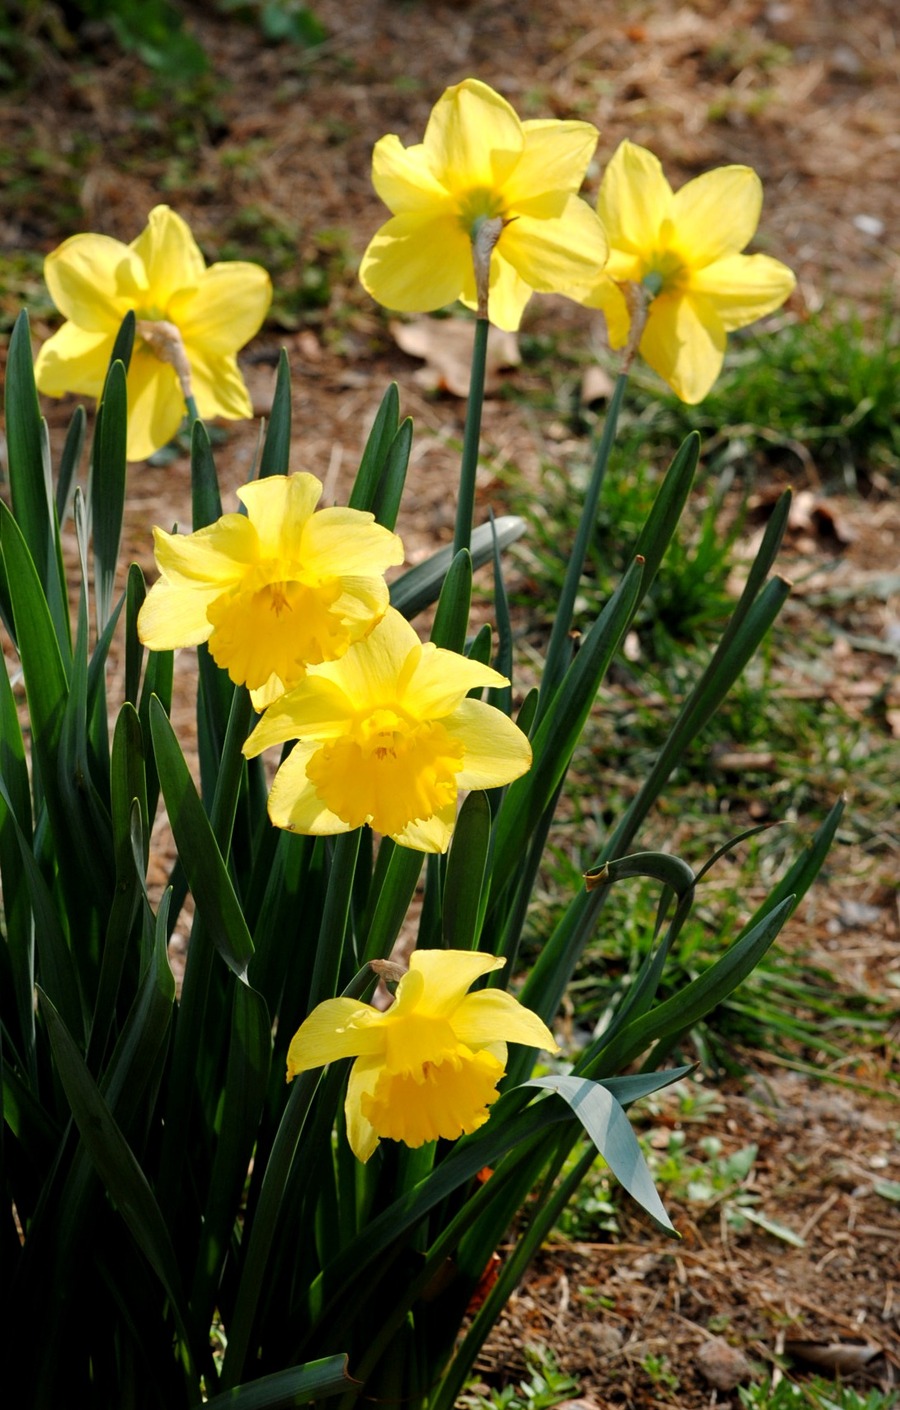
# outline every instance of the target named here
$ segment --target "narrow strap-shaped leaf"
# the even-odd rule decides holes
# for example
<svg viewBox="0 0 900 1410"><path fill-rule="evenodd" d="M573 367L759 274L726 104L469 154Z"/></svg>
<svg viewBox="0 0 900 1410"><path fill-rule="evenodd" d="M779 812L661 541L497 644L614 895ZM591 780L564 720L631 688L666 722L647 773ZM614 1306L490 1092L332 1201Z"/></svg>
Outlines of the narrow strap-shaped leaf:
<svg viewBox="0 0 900 1410"><path fill-rule="evenodd" d="M442 921L444 946L449 949L462 950L477 949L483 911L481 902L491 837L491 813L488 801L482 792L471 792L461 808L451 844L443 893Z"/></svg>
<svg viewBox="0 0 900 1410"><path fill-rule="evenodd" d="M370 432L348 502L350 508L372 512L385 460L399 427L399 393L396 383L391 383L384 394Z"/></svg>
<svg viewBox="0 0 900 1410"><path fill-rule="evenodd" d="M41 417L34 377L28 317L24 309L18 316L10 340L7 354L5 404L8 469L13 513L36 566L44 589L48 590L47 575L52 559L52 532L43 459Z"/></svg>
<svg viewBox="0 0 900 1410"><path fill-rule="evenodd" d="M789 896L765 916L759 923L730 945L726 952L710 967L671 997L628 1025L608 1044L598 1042L596 1055L586 1053L582 1062L582 1076L605 1076L620 1072L652 1045L690 1028L732 993L755 967L775 939L792 909L793 898Z"/></svg>
<svg viewBox="0 0 900 1410"><path fill-rule="evenodd" d="M178 851L200 914L226 964L243 980L253 951L253 943L210 822L202 806L172 727L160 703L152 700L150 707L150 722L158 773Z"/></svg>
<svg viewBox="0 0 900 1410"><path fill-rule="evenodd" d="M389 839L383 839L380 844L375 879L383 878L374 896L374 901L362 959L367 962L388 957L406 916L421 873L424 854L410 848L399 847Z"/></svg>
<svg viewBox="0 0 900 1410"><path fill-rule="evenodd" d="M461 653L465 644L471 604L472 574L472 560L467 550L462 550L457 555L450 567L442 585L430 639L437 646Z"/></svg>
<svg viewBox="0 0 900 1410"><path fill-rule="evenodd" d="M0 890L2 894L4 925L22 1040L30 1069L34 1055L34 941L30 900L22 866L21 846L31 847L32 823L30 783L24 743L18 717L18 709L9 678L9 665L4 658L0 672L0 780L4 788L0 796Z"/></svg>
<svg viewBox="0 0 900 1410"><path fill-rule="evenodd" d="M132 563L128 572L125 597L125 699L137 708L141 672L144 655L144 649L137 632L137 618L147 594L145 580L139 565Z"/></svg>
<svg viewBox="0 0 900 1410"><path fill-rule="evenodd" d="M637 560L630 568L586 637L533 739L534 762L530 771L509 786L497 819L493 871L492 894L498 896L516 869L525 850L529 836L564 775L601 681L614 655L632 614L634 601L640 589L642 566Z"/></svg>
<svg viewBox="0 0 900 1410"><path fill-rule="evenodd" d="M443 582L454 557L452 546L446 546L421 563L410 569L391 584L390 591L391 604L409 620L438 600ZM473 531L470 550L474 570L492 560L495 540L501 551L520 538L527 528L526 521L519 516L507 515L497 519L491 524L480 525Z"/></svg>
<svg viewBox="0 0 900 1410"><path fill-rule="evenodd" d="M644 557L645 567L637 610L655 580L658 570L677 529L694 480L700 449L700 434L692 431L679 448L664 477L634 549L634 555Z"/></svg>
<svg viewBox="0 0 900 1410"><path fill-rule="evenodd" d="M603 429L594 460L591 476L586 490L575 541L570 553L556 610L541 681L539 715L543 715L565 673L568 659L568 640L572 625L575 603L590 542L594 534L599 498L613 445L628 376L627 371L619 374L607 408Z"/></svg>
<svg viewBox="0 0 900 1410"><path fill-rule="evenodd" d="M232 1388L197 1405L193 1410L287 1410L340 1393L357 1384L347 1371L347 1358L341 1354L296 1366Z"/></svg>
<svg viewBox="0 0 900 1410"><path fill-rule="evenodd" d="M125 496L127 423L126 369L121 361L114 361L108 370L93 451L88 494L94 546L95 608L98 630L102 631L109 617L120 549Z"/></svg>
<svg viewBox="0 0 900 1410"><path fill-rule="evenodd" d="M195 419L191 427L191 480L192 502L192 527L194 531L204 528L218 520L222 513L222 508L217 473L208 431L202 421Z"/></svg>
<svg viewBox="0 0 900 1410"><path fill-rule="evenodd" d="M287 475L289 471L292 417L290 368L286 351L283 347L280 352L274 394L259 465L259 477L263 478L272 475Z"/></svg>
<svg viewBox="0 0 900 1410"><path fill-rule="evenodd" d="M70 507L79 465L83 452L86 435L86 415L82 405L75 408L67 433L60 459L56 491L56 511L59 524L63 524Z"/></svg>
<svg viewBox="0 0 900 1410"><path fill-rule="evenodd" d="M135 1240L159 1278L169 1299L191 1368L194 1360L189 1314L180 1281L177 1262L167 1227L145 1175L123 1135L63 1021L45 994L40 993L41 1006L46 1018L56 1065L78 1129L95 1169Z"/></svg>
<svg viewBox="0 0 900 1410"><path fill-rule="evenodd" d="M604 1158L618 1181L629 1194L645 1211L657 1227L669 1234L675 1234L674 1228L663 1206L632 1127L624 1110L608 1088L599 1082L593 1082L580 1077L555 1074L531 1080L525 1085L553 1091L562 1098L581 1122L595 1147Z"/></svg>
<svg viewBox="0 0 900 1410"><path fill-rule="evenodd" d="M193 1281L191 1305L195 1315L206 1324L211 1322L219 1292L218 1278L225 1261L225 1254L240 1210L242 1194L257 1135L257 1130L267 1091L272 1047L271 1021L263 997L247 985L236 983L234 987L228 1060L223 1093L223 1110L211 1175L204 1202L204 1218Z"/></svg>
<svg viewBox="0 0 900 1410"><path fill-rule="evenodd" d="M494 614L497 637L497 650L493 664L495 669L512 683L513 669L513 634L499 543L495 535L493 540ZM487 700L508 715L512 714L512 685L489 691ZM494 527L495 521L492 513L489 526Z"/></svg>
<svg viewBox="0 0 900 1410"><path fill-rule="evenodd" d="M487 351L490 329L489 319L480 310L475 324L460 472L457 494L457 510L453 546L454 554L470 549L474 520L474 511L477 471L480 447L480 435L485 385Z"/></svg>
<svg viewBox="0 0 900 1410"><path fill-rule="evenodd" d="M399 513L412 445L413 433L413 422L408 416L400 425L386 455L371 508L378 523L393 531Z"/></svg>

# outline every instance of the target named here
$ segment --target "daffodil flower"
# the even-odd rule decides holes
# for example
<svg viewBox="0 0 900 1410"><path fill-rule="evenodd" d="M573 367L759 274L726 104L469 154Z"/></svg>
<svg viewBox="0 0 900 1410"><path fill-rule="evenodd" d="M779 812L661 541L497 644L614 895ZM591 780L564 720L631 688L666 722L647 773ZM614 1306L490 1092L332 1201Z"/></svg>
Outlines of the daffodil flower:
<svg viewBox="0 0 900 1410"><path fill-rule="evenodd" d="M493 669L431 643L422 644L403 616L391 608L378 625L339 660L309 667L303 681L269 708L243 747L247 757L294 738L299 741L276 773L269 799L269 816L276 826L310 835L345 833L366 824L404 846L426 852L445 852L452 836L459 790L492 788L510 782L530 768L531 750L526 736L502 711L466 696L471 689L509 684Z"/></svg>
<svg viewBox="0 0 900 1410"><path fill-rule="evenodd" d="M762 184L752 168L736 165L719 168L697 177L673 193L657 158L645 149L623 140L606 169L599 194L598 213L605 225L610 245L609 261L584 302L605 312L611 347L624 347L631 333L632 313L641 304L647 311L639 342L639 353L685 403L694 404L706 397L721 370L727 334L779 308L794 287L795 277L784 264L763 254L745 255L741 252L756 232L762 204Z"/></svg>
<svg viewBox="0 0 900 1410"><path fill-rule="evenodd" d="M388 607L389 593L382 574L405 557L401 540L366 512L337 507L315 510L324 488L314 475L299 473L288 476L270 476L241 487L236 493L248 512L225 514L216 523L185 536L154 529L156 562L162 576L151 588L138 616L140 641L157 651L208 642L211 655L235 683L249 686L257 708L262 708L303 677L308 666L337 658L374 627Z"/></svg>
<svg viewBox="0 0 900 1410"><path fill-rule="evenodd" d="M343 1058L356 1058L350 1073L345 1109L348 1141L357 1159L366 1163L382 1138L394 1139L414 1148L439 1138L452 1140L476 1130L486 1122L507 1062L507 1041L556 1052L558 1048L544 1023L509 994L496 988L466 992L477 979L504 966L506 960L478 952L429 950L413 952L409 969L399 982L394 1003L385 1013L350 998L329 999L315 1008L291 1040L287 1062L287 1078Z"/></svg>
<svg viewBox="0 0 900 1410"><path fill-rule="evenodd" d="M135 312L138 330L127 379L129 417L127 459L143 460L172 439L185 413L185 393L190 389L201 417L239 419L252 415L251 401L237 365L236 352L258 332L273 296L268 273L259 265L240 261L217 263L208 268L186 222L162 204L151 211L146 229L129 245L99 234L76 234L48 255L43 270L51 297L68 322L41 347L35 368L39 390L55 397L69 392L100 396L115 338L125 314Z"/></svg>
<svg viewBox="0 0 900 1410"><path fill-rule="evenodd" d="M471 308L479 308L473 252L489 263L489 318L503 330L516 330L532 291L555 292L577 298L593 282L606 257L607 245L602 225L589 206L576 195L597 142L597 130L586 122L549 120L521 121L508 103L485 83L470 79L446 90L431 112L422 143L405 148L395 134L378 141L373 154L373 184L394 216L376 233L363 258L360 277L365 289L381 304L398 311L430 311L460 299Z"/></svg>

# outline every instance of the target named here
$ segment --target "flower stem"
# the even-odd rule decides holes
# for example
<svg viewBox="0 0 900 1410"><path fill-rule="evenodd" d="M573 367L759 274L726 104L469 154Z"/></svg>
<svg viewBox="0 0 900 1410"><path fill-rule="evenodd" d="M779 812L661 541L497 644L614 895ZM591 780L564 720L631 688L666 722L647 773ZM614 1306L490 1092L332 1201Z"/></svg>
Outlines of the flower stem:
<svg viewBox="0 0 900 1410"><path fill-rule="evenodd" d="M484 392L487 346L490 324L486 317L476 319L467 411L463 445L454 541L454 555L464 548L469 550L473 525L475 492Z"/></svg>
<svg viewBox="0 0 900 1410"><path fill-rule="evenodd" d="M627 369L619 374L611 397L584 502L575 541L569 559L552 630L541 684L538 709L535 724L539 722L566 670L569 656L569 635L574 614L574 606L591 539L594 533L598 502L614 440L628 375Z"/></svg>

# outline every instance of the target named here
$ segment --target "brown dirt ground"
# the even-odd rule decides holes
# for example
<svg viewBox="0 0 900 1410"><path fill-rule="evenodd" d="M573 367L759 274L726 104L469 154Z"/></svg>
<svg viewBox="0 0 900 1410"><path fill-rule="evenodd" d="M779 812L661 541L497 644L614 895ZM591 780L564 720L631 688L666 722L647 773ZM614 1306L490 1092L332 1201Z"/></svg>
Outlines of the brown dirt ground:
<svg viewBox="0 0 900 1410"><path fill-rule="evenodd" d="M354 282L353 267L384 213L368 182L371 143L385 131L415 141L440 90L472 73L495 85L526 115L579 116L602 129L588 194L594 195L603 163L623 136L654 148L675 184L717 163L748 162L764 179L766 200L759 245L791 264L800 278L791 314L829 302L837 319L877 310L897 287L900 258L887 242L900 217L900 100L897 14L890 0L734 0L681 6L658 0L535 0L432 4L383 0L316 0L329 40L312 53L264 45L252 28L187 8L220 80L214 123L198 118L187 146L158 140L172 116L161 102L153 124L135 97L146 77L136 59L100 48L92 70L45 49L34 94L0 97L0 146L11 169L32 173L0 193L0 244L5 252L49 249L77 229L97 229L130 241L159 199L178 206L212 259L246 207L295 232L299 258L311 266L328 258L321 231L338 232L345 258L330 265L331 305L266 328L242 359L259 415L270 405L278 347L287 346L294 378L295 466L317 472L340 500L385 386L394 377L418 429L401 528L412 561L451 537L455 467L464 403L424 393L387 323ZM755 1226L735 1234L722 1207L669 1202L682 1242L671 1244L623 1209L617 1239L546 1248L482 1357L481 1371L493 1384L522 1376L522 1344L550 1345L592 1406L734 1406L736 1391L715 1388L701 1370L705 1348L721 1335L769 1377L780 1355L802 1375L796 1342L876 1348L867 1367L847 1372L853 1384L889 1387L900 1381L900 1272L895 1205L875 1192L878 1180L900 1180L895 1037L889 1033L831 1075L856 1087L820 1083L764 1051L746 1056L757 1076L721 1085L715 1108L686 1129L689 1152L712 1133L730 1150L758 1142L752 1180L760 1211L803 1237L803 1248L792 1247ZM894 711L889 645L900 615L897 598L871 587L879 575L896 573L900 512L896 501L831 495L827 513L848 531L837 545L822 518L794 523L785 568L801 577L813 558L824 565L798 596L797 631L816 584L862 586L856 630L870 645L837 641L815 681L796 679L784 664L781 688L829 693L860 710L878 695ZM853 989L879 994L897 980L896 829L889 826L844 848L784 938ZM499 494L498 477L511 466L535 484L541 457L566 454L550 422L499 396L485 408L481 509ZM132 467L126 527L128 551L150 572L150 525L188 522L188 465L183 455L164 467ZM559 300L534 300L525 327L598 340L594 317ZM217 453L226 497L251 471L258 429L232 426ZM680 1118L664 1101L644 1123L659 1140ZM520 390L538 385L528 366L508 375ZM807 466L799 484L819 496L815 467ZM49 408L54 439L70 408ZM186 697L176 722L187 735L192 725ZM678 1383L647 1372L655 1356ZM74 196L61 223L58 191Z"/></svg>

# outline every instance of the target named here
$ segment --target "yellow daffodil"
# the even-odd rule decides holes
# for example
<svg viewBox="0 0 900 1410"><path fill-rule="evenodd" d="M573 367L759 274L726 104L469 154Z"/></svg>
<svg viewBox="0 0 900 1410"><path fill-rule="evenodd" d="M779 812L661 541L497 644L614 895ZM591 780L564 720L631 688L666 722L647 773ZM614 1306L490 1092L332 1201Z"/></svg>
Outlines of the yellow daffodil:
<svg viewBox="0 0 900 1410"><path fill-rule="evenodd" d="M259 709L301 679L308 665L336 659L371 629L387 609L389 597L383 575L388 566L403 562L401 539L375 522L372 514L345 508L315 509L324 488L316 476L300 473L287 476L269 476L236 491L247 512L226 514L214 524L187 536L154 529L156 561L162 575L150 590L137 619L142 643L159 651L208 641L211 654L237 684L247 684Z"/></svg>
<svg viewBox="0 0 900 1410"><path fill-rule="evenodd" d="M47 256L44 271L49 293L68 322L41 347L35 368L39 390L57 397L68 392L100 396L114 340L125 314L134 311L138 326L127 382L129 416L127 459L142 460L172 439L185 413L185 394L193 394L200 417L238 419L252 415L252 406L236 360L236 352L258 332L272 299L271 282L263 267L247 262L216 263L208 268L187 224L165 204L152 209L146 229L129 245L98 234L76 234Z"/></svg>
<svg viewBox="0 0 900 1410"><path fill-rule="evenodd" d="M542 1021L507 993L496 988L466 992L477 979L504 966L506 960L478 952L429 950L413 952L409 969L399 982L394 1003L385 1013L350 998L329 999L315 1008L292 1039L287 1058L287 1078L350 1056L356 1059L351 1070L345 1106L348 1140L357 1159L366 1163L383 1137L399 1141L414 1148L439 1138L453 1140L485 1124L507 1061L507 1041L558 1052L553 1036Z"/></svg>
<svg viewBox="0 0 900 1410"><path fill-rule="evenodd" d="M762 185L752 168L736 165L719 168L693 179L673 193L657 158L647 150L624 140L606 168L599 195L598 212L606 228L610 246L609 262L584 302L605 312L612 348L623 347L630 336L632 312L642 304L646 305L646 322L638 344L641 355L685 403L695 404L708 394L722 366L727 334L779 308L795 285L794 275L783 263L762 254L748 256L740 253L755 233L761 211Z"/></svg>
<svg viewBox="0 0 900 1410"><path fill-rule="evenodd" d="M470 307L479 307L472 248L489 261L489 318L501 329L516 330L532 290L578 296L590 285L606 258L607 246L602 226L590 207L576 195L595 147L598 131L588 122L547 120L521 122L510 105L485 83L470 79L446 90L431 112L422 143L405 148L395 134L380 139L373 152L374 188L394 215L371 240L359 273L365 289L381 304L400 311L430 311L459 299Z"/></svg>
<svg viewBox="0 0 900 1410"><path fill-rule="evenodd" d="M508 684L496 671L449 650L422 643L401 614L390 608L379 624L339 660L310 667L301 683L268 709L243 748L247 757L292 739L300 740L275 775L268 810L274 825L312 835L343 833L367 824L404 846L427 852L445 852L453 832L459 790L490 788L506 784L528 770L532 754L526 735L498 709L465 696L474 688Z"/></svg>

